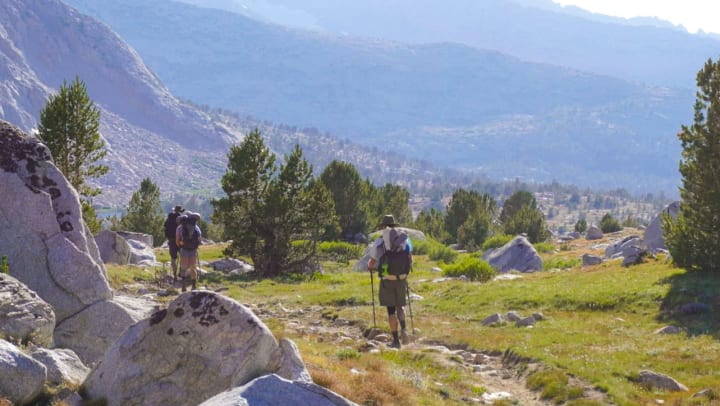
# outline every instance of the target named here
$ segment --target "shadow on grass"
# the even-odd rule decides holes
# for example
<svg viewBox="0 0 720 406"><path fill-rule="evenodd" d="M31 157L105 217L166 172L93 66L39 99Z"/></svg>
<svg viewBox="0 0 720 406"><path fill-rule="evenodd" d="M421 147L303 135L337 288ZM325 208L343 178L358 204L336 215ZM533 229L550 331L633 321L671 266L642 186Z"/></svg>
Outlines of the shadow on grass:
<svg viewBox="0 0 720 406"><path fill-rule="evenodd" d="M663 300L661 307L661 311L658 321L683 328L690 336L703 335L709 335L716 339L720 339L720 272L702 272L697 271L677 274L659 281L664 284L670 284L670 290Z"/></svg>

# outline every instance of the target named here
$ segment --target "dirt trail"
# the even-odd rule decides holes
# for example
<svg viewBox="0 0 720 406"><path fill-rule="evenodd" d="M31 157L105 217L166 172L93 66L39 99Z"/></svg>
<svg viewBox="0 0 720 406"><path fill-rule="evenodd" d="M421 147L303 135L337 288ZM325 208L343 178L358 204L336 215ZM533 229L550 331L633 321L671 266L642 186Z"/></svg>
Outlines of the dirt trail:
<svg viewBox="0 0 720 406"><path fill-rule="evenodd" d="M540 393L529 389L526 384L528 374L543 366L510 351L490 353L471 349L458 349L441 342L430 342L419 336L411 336L411 342L399 350L430 354L439 364L454 367L460 365L467 370L472 378L472 384L482 387L487 391L481 396L459 399L472 404L492 404L496 400L506 399L513 404L526 405L555 405L553 401L540 399ZM298 309L287 308L281 304L252 306L253 311L262 319L273 318L283 322L289 335L301 335L312 334L325 342L334 342L341 346L347 346L351 343L362 351L396 350L386 348L391 339L386 333L375 336L376 332L363 331L364 321L339 319L330 309L326 309L321 306L314 306ZM596 400L604 404L611 404L602 392L593 389L591 385L571 377L571 385L584 388L584 398Z"/></svg>

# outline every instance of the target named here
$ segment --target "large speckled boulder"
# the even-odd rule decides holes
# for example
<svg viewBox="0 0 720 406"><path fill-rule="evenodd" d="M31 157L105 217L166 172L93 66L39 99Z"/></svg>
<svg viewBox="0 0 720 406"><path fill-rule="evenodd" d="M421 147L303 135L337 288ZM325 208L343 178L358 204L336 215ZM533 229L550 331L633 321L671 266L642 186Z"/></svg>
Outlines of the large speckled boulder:
<svg viewBox="0 0 720 406"><path fill-rule="evenodd" d="M269 329L250 310L234 300L213 292L205 291L192 291L180 295L164 309L154 313L148 318L130 327L111 347L85 381L84 386L91 399L106 398L109 405L196 405L221 392L246 383L253 379L279 370L282 363L282 351Z"/></svg>

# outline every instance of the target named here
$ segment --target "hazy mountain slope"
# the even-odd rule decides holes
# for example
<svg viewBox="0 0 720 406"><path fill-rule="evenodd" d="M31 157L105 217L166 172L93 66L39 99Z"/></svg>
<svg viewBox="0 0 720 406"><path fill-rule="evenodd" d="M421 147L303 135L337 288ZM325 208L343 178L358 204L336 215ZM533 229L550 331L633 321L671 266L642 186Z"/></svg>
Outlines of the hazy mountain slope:
<svg viewBox="0 0 720 406"><path fill-rule="evenodd" d="M112 169L109 175L98 181L104 192L96 202L102 204L126 204L132 191L136 190L144 177L150 177L165 189L210 188L224 166L222 155L235 136L226 130L215 127L208 115L179 102L143 63L135 52L106 26L91 18L78 13L61 2L52 0L4 0L0 5L0 72L4 72L0 86L3 96L1 117L27 131L36 128L40 110L44 107L47 97L64 81L72 81L77 75L86 83L89 95L101 109L101 134L106 141L108 152L107 162Z"/></svg>
<svg viewBox="0 0 720 406"><path fill-rule="evenodd" d="M132 49L105 25L55 0L3 0L0 4L0 118L29 131L37 127L38 116L48 97L65 80L72 81L77 74L86 83L90 96L101 110L101 133L106 142L108 153L105 163L111 167L110 173L98 180L103 192L94 202L98 205L125 206L144 178L149 177L159 185L164 196L195 192L210 198L221 191L219 181L225 170L229 145L254 128L260 127L273 151L279 154L287 152L297 143L301 145L318 171L325 167L315 162L326 163L336 158L355 163L362 174L380 182L402 179L412 172L427 180L442 173L426 164L396 157L403 171L390 172L388 166L372 160L372 152L352 143L317 134L311 137L296 129L279 127L247 119L219 117L178 101L149 69Z"/></svg>
<svg viewBox="0 0 720 406"><path fill-rule="evenodd" d="M681 124L692 120L693 92L646 87L605 76L594 75L556 66L528 63L499 53L451 43L415 45L355 38L341 38L265 24L236 14L169 1L118 0L109 4L95 0L67 0L108 23L130 42L176 94L199 103L235 110L278 123L317 128L380 149L405 152L433 163L467 169L478 169L494 178L522 178L538 181L556 180L587 186L675 192L678 182L679 143L675 136Z"/></svg>
<svg viewBox="0 0 720 406"><path fill-rule="evenodd" d="M589 13L573 7L564 8L547 0L393 0L368 0L360 2L326 0L180 0L189 3L228 9L254 16L260 15L271 21L295 21L298 25L335 34L377 38L413 43L444 42L455 42L514 55L524 60L553 64L645 83L677 87L694 88L695 74L707 58L720 55L720 39L690 34L679 29L646 25L634 26L625 20Z"/></svg>

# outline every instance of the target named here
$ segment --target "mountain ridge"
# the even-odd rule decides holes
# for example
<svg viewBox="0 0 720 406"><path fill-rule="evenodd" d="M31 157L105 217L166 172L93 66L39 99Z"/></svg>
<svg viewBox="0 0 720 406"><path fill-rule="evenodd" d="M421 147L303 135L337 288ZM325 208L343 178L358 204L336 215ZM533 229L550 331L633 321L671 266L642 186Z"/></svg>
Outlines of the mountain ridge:
<svg viewBox="0 0 720 406"><path fill-rule="evenodd" d="M201 8L170 1L143 2L136 0L120 0L109 6L90 0L67 0L108 23L134 46L147 62L178 96L201 104L228 109L270 121L302 127L313 127L370 147L379 146L396 151L407 151L409 156L459 170L483 170L486 175L500 179L518 177L531 182L548 182L552 180L608 189L625 187L634 192L665 190L674 194L678 183L677 160L680 150L676 134L682 124L692 119L692 90L645 86L638 83L547 64L530 63L508 55L454 43L410 44L366 38L330 36L258 22L229 12ZM431 139L443 148L425 148L417 139ZM551 150L552 145L568 150ZM518 146L526 152L516 154Z"/></svg>

